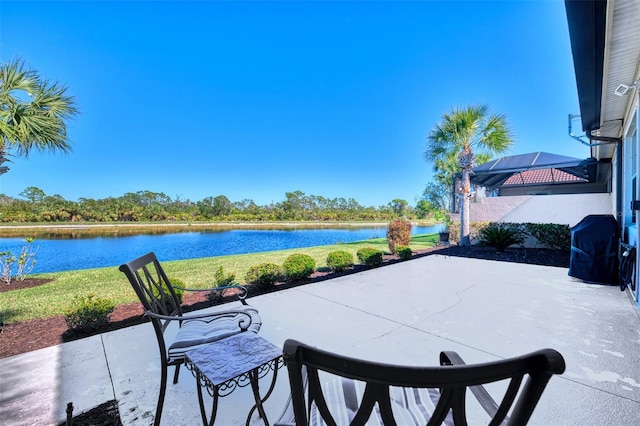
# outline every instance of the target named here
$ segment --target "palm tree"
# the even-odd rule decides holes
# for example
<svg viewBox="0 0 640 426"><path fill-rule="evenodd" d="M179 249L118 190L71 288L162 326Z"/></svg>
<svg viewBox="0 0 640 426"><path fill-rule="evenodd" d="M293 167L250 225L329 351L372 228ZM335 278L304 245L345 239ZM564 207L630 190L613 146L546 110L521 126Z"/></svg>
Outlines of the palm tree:
<svg viewBox="0 0 640 426"><path fill-rule="evenodd" d="M448 201L446 209L450 211L455 211L455 204L456 200L454 188L454 182L457 174L459 176L460 169L458 162L458 152L452 151L447 154L445 159L439 158L434 160L434 182L444 188L446 188ZM474 157L475 161L475 165L481 165L491 160L491 154L485 153L475 153Z"/></svg>
<svg viewBox="0 0 640 426"><path fill-rule="evenodd" d="M509 150L513 142L511 134L504 115L490 114L487 106L471 106L461 109L454 109L449 113L445 113L440 122L429 132L425 158L429 161L433 161L437 168L450 164L453 157L457 158L457 165L462 172L462 187L458 189L459 195L462 199L460 211L460 245L470 245L469 232L470 173L475 164L478 157L488 159L490 155L503 153Z"/></svg>
<svg viewBox="0 0 640 426"><path fill-rule="evenodd" d="M73 103L73 98L66 94L66 87L41 79L36 72L25 68L23 61L15 60L0 64L0 165L8 161L8 156L28 157L29 153L34 149L43 152L48 151L52 152L59 151L66 153L71 150L67 135L66 120L77 114L77 110ZM8 172L8 167L2 166L0 170L0 175Z"/></svg>

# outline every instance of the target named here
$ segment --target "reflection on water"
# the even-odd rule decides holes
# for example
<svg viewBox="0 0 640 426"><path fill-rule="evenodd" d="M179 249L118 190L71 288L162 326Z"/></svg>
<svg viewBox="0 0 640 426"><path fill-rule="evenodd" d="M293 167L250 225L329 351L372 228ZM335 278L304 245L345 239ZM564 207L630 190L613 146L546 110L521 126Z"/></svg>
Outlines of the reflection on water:
<svg viewBox="0 0 640 426"><path fill-rule="evenodd" d="M268 230L245 229L193 231L167 233L163 232L126 236L110 234L86 237L86 234L72 232L63 239L63 234L55 233L55 238L45 239L41 235L32 243L38 251L36 257L37 263L32 273L39 273L103 267L114 267L153 250L160 260L165 261L269 251L344 243L376 238L384 238L386 234L386 227L372 227L370 228L316 229L286 229ZM0 238L0 251L10 251L18 255L25 244L24 238ZM441 229L441 225L427 227L413 227L412 234L427 234L436 233Z"/></svg>

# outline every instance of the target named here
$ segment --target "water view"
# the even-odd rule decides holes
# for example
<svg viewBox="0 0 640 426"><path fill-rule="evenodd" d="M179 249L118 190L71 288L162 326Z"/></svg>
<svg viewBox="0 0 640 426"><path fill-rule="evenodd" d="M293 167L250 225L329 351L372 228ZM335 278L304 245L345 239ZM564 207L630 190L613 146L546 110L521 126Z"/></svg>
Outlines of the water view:
<svg viewBox="0 0 640 426"><path fill-rule="evenodd" d="M73 239L36 239L32 245L37 251L36 257L37 265L30 273L40 273L116 266L153 250L161 261L165 261L269 251L344 243L376 238L384 238L386 234L386 226L373 228L339 229L269 230L235 230L175 233L156 235L140 235L120 237L104 237ZM0 251L10 251L17 256L26 242L21 238L0 238ZM413 226L412 235L437 233L441 229L441 225L425 227Z"/></svg>

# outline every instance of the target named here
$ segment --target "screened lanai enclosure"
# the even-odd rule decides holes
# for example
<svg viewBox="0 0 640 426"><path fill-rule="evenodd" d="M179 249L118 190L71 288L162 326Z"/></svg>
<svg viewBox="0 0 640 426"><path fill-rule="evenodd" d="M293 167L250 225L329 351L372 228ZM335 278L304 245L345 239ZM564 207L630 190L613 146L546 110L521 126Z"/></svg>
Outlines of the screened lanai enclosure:
<svg viewBox="0 0 640 426"><path fill-rule="evenodd" d="M609 192L611 165L610 161L598 161L593 158L582 159L543 152L525 154L502 157L475 167L472 172L470 180L473 185L484 188L489 195L497 196L520 195L543 195Z"/></svg>

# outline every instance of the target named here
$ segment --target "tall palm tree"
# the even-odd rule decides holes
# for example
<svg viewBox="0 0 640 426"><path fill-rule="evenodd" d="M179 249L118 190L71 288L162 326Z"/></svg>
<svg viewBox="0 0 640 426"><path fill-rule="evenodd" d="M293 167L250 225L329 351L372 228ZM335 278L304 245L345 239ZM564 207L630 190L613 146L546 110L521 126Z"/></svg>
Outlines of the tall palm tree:
<svg viewBox="0 0 640 426"><path fill-rule="evenodd" d="M0 64L0 175L8 172L8 167L1 165L9 160L8 156L28 157L29 153L33 150L54 152L58 151L66 153L72 149L67 137L66 120L77 114L72 98L66 94L67 89L56 82L52 83L43 79L34 71L26 69L23 60L14 60Z"/></svg>
<svg viewBox="0 0 640 426"><path fill-rule="evenodd" d="M460 210L460 245L470 245L469 233L470 173L475 164L478 157L488 158L488 155L500 154L508 151L513 142L511 134L504 115L490 114L487 106L481 105L479 106L471 106L461 109L454 109L449 113L445 113L440 121L428 134L427 148L425 154L426 161L433 161L437 167L450 164L452 156L457 158L457 164L462 173L462 187L458 189L458 196L462 198Z"/></svg>

